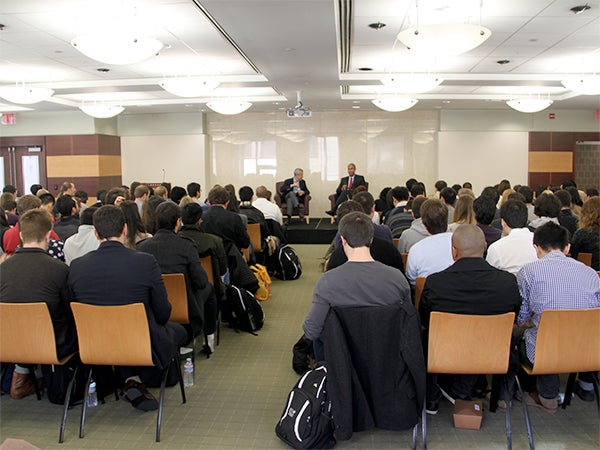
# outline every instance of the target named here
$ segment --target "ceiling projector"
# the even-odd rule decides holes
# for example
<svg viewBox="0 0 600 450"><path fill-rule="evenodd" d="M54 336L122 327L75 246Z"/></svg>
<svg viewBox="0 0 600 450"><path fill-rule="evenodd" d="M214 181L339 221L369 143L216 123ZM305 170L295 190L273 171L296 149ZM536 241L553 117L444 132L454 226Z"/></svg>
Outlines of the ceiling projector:
<svg viewBox="0 0 600 450"><path fill-rule="evenodd" d="M290 108L286 111L287 117L291 118L296 117L305 118L312 117L312 111L309 107L304 107L300 97L300 93L298 90L297 95L297 103L294 107Z"/></svg>

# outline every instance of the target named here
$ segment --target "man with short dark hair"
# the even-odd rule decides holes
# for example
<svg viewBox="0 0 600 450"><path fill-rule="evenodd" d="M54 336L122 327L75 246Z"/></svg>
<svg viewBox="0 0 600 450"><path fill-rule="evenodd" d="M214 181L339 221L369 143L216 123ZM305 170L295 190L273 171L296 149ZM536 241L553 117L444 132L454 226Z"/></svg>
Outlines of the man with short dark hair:
<svg viewBox="0 0 600 450"><path fill-rule="evenodd" d="M223 239L223 243L227 252L232 243L239 249L246 248L250 246L250 240L245 227L240 216L226 209L230 199L229 193L222 186L216 186L208 193L208 202L211 206L203 215L203 221L201 227L203 231L219 236Z"/></svg>
<svg viewBox="0 0 600 450"><path fill-rule="evenodd" d="M412 205L411 213L414 219L411 223L410 228L406 229L401 235L398 242L398 251L401 253L408 253L414 244L415 244L428 236L429 234L423 223L421 216L421 208L423 204L427 199L425 196L419 196L413 200Z"/></svg>
<svg viewBox="0 0 600 450"><path fill-rule="evenodd" d="M80 224L79 218L77 215L77 208L75 200L69 195L62 195L56 200L55 209L60 214L60 218L57 221L54 226L55 231L63 242L76 233Z"/></svg>
<svg viewBox="0 0 600 450"><path fill-rule="evenodd" d="M73 260L98 248L100 244L94 233L93 220L93 214L99 207L92 206L85 209L80 215L80 220L81 224L79 225L78 232L70 237L65 241L63 250L65 255L65 261L67 265L70 265Z"/></svg>
<svg viewBox="0 0 600 450"><path fill-rule="evenodd" d="M543 193L536 198L534 212L539 217L528 224L530 230L533 231L538 227L550 221L554 222L555 224L559 224L558 218L560 214L560 203L557 197L551 193Z"/></svg>
<svg viewBox="0 0 600 450"><path fill-rule="evenodd" d="M583 309L600 307L600 279L594 270L575 260L566 256L570 249L568 231L563 227L551 222L539 226L534 233L533 242L538 259L523 266L517 275L520 293L523 300L517 319L517 324L526 329L520 344L522 362L533 366L537 331L542 313L545 309ZM526 399L527 403L552 413L556 411L560 382L559 375L537 375L536 384L537 392L530 392ZM591 340L599 337L590 336Z"/></svg>
<svg viewBox="0 0 600 450"><path fill-rule="evenodd" d="M387 213L385 220L385 224L388 225L392 219L393 215L399 214L405 212L408 201L410 196L410 194L407 188L403 186L395 186L390 192L391 197L394 208Z"/></svg>
<svg viewBox="0 0 600 450"><path fill-rule="evenodd" d="M505 270L516 275L523 265L529 262L534 261L537 257L533 245L533 234L527 227L527 221L528 213L526 205L522 202L517 200L507 200L502 206L500 210L503 232L503 237L489 246L486 258L487 262L498 269Z"/></svg>
<svg viewBox="0 0 600 450"><path fill-rule="evenodd" d="M486 244L486 250L484 257L487 253L487 248L493 243L500 239L502 234L501 230L492 226L491 224L494 218L496 211L496 206L491 197L487 196L480 196L473 201L473 208L478 227L481 229L485 236Z"/></svg>
<svg viewBox="0 0 600 450"><path fill-rule="evenodd" d="M534 212L534 207L533 203L534 193L530 187L525 185L526 186L520 186L516 191L521 194L526 199L524 200L528 210L528 218L527 223L528 223L538 218L538 217Z"/></svg>
<svg viewBox="0 0 600 450"><path fill-rule="evenodd" d="M562 189L555 192L554 194L558 199L561 205L560 212L558 219L559 220L559 224L566 228L569 231L571 238L575 232L578 228L579 220L572 212L571 207L572 200L571 196L569 192L563 189Z"/></svg>
<svg viewBox="0 0 600 450"><path fill-rule="evenodd" d="M406 268L406 276L410 283L414 286L417 277L426 277L432 273L436 273L449 267L453 262L451 250L451 239L452 233L447 232L448 220L447 222L448 209L445 204L439 200L433 199L428 199L422 205L420 211L423 223L428 232L429 236L414 244L409 251Z"/></svg>
<svg viewBox="0 0 600 450"><path fill-rule="evenodd" d="M156 221L158 230L153 237L143 240L137 244L136 249L154 256L163 274L170 273L183 273L185 280L190 324L185 326L188 332L189 343L196 335L201 333L205 324L204 311L205 300L209 296L207 275L201 266L197 250L193 242L189 239L180 237L176 234L181 227L181 208L173 202L162 202L155 210Z"/></svg>
<svg viewBox="0 0 600 450"><path fill-rule="evenodd" d="M139 184L132 193L134 197L134 200L137 206L140 217L142 216L143 208L144 203L146 202L150 194L150 190L147 185Z"/></svg>
<svg viewBox="0 0 600 450"><path fill-rule="evenodd" d="M332 306L364 306L391 305L402 302L410 302L410 289L403 274L398 270L375 261L371 255L369 248L373 239L373 225L371 219L365 214L361 212L351 212L343 217L339 225L344 251L348 259L346 263L325 273L316 283L314 291L312 306L304 322L303 327L306 336L314 341L320 338L327 315ZM315 354L318 360L323 358L322 345L318 340L315 344Z"/></svg>
<svg viewBox="0 0 600 450"><path fill-rule="evenodd" d="M454 214L454 206L456 202L457 195L457 191L450 187L445 187L447 188L442 189L440 193L440 199L446 206L448 210L448 224L452 223Z"/></svg>
<svg viewBox="0 0 600 450"><path fill-rule="evenodd" d="M424 287L419 308L422 325L428 329L431 312L436 311L458 314L491 315L513 312L518 312L521 301L515 276L507 272L494 268L485 261L483 257L486 246L484 233L475 225L461 224L452 235L452 255L455 262L445 270L428 276ZM469 401L479 375L458 375L453 377L450 397ZM436 383L436 377L431 377L427 390L427 412L433 415L437 412L442 393Z"/></svg>
<svg viewBox="0 0 600 450"><path fill-rule="evenodd" d="M188 196L190 196L194 202L203 207L205 206L200 197L202 192L200 184L196 182L192 182L188 184L186 188Z"/></svg>
<svg viewBox="0 0 600 450"><path fill-rule="evenodd" d="M55 334L57 355L60 360L77 349L77 341L70 307L67 280L69 269L65 264L49 256L47 251L52 229L52 218L48 212L38 208L34 208L20 215L20 234L23 242L22 246L16 249L15 254L0 265L0 301L11 303L45 302L48 306ZM32 380L19 370L13 376L11 391L11 398L21 398L36 391ZM28 332L36 333L34 329Z"/></svg>
<svg viewBox="0 0 600 450"><path fill-rule="evenodd" d="M248 219L248 224L260 224L260 229L261 238L264 242L270 234L264 214L257 208L252 205L252 201L254 193L250 186L242 186L239 190L239 196L240 202L239 206L240 214L245 215ZM260 252L262 249L256 249L254 250Z"/></svg>
<svg viewBox="0 0 600 450"><path fill-rule="evenodd" d="M124 244L127 231L124 214L121 209L112 205L105 205L97 210L93 216L95 232L101 243L98 249L72 261L68 280L72 301L98 305L125 305L140 302L144 304L147 314L152 350L153 361L157 367L120 367L119 371L125 382L121 395L135 407L145 411L159 408L157 401L142 383L142 379L154 379L161 370L169 365L172 357L186 341L187 334L182 325L168 322L171 312L171 308L161 275L160 268L153 256L136 250L126 248Z"/></svg>

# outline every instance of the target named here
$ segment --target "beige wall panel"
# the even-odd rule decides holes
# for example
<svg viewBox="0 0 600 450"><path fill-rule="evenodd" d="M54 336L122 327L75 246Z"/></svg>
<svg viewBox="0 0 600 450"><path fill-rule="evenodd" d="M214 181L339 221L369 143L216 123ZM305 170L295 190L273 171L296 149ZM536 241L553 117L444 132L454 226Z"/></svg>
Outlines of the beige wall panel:
<svg viewBox="0 0 600 450"><path fill-rule="evenodd" d="M121 176L121 155L99 155L99 176Z"/></svg>
<svg viewBox="0 0 600 450"><path fill-rule="evenodd" d="M93 177L101 175L99 172L99 159L98 155L66 155L64 156L51 156L47 157L47 176L55 178L88 177Z"/></svg>
<svg viewBox="0 0 600 450"><path fill-rule="evenodd" d="M573 152L547 152L539 151L537 152L529 152L529 172L573 172Z"/></svg>

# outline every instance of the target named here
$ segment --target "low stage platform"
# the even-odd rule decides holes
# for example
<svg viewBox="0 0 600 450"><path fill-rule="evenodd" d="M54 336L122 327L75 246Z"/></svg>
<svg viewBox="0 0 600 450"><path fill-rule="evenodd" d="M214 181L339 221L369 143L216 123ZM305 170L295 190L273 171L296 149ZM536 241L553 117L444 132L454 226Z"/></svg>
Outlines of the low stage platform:
<svg viewBox="0 0 600 450"><path fill-rule="evenodd" d="M303 219L302 221L297 217L292 219L291 223L287 227L286 234L289 244L330 244L335 236L337 231L337 223L331 224L329 217L325 218L311 218L308 225Z"/></svg>

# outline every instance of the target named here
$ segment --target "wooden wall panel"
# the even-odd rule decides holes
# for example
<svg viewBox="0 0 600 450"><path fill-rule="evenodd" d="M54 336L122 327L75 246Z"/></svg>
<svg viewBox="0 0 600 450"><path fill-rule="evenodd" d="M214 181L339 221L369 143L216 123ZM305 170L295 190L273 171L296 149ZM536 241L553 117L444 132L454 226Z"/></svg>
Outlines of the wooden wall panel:
<svg viewBox="0 0 600 450"><path fill-rule="evenodd" d="M538 151L546 151L550 150L551 146L551 140L550 133L544 132L529 132L529 152Z"/></svg>
<svg viewBox="0 0 600 450"><path fill-rule="evenodd" d="M538 173L543 172L559 172L564 173L573 171L573 152L545 151L547 152L538 151L534 152L529 152L529 172L534 172Z"/></svg>

